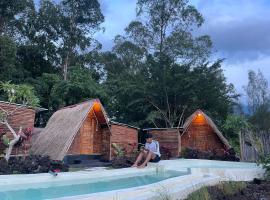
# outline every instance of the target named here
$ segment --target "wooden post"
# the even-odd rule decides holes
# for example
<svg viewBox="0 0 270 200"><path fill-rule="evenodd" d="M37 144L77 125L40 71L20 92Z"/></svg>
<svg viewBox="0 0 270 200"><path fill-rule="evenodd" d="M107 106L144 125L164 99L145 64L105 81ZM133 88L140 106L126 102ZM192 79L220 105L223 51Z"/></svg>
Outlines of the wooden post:
<svg viewBox="0 0 270 200"><path fill-rule="evenodd" d="M239 131L239 137L240 151L240 160L243 161L243 152L242 139L242 131Z"/></svg>
<svg viewBox="0 0 270 200"><path fill-rule="evenodd" d="M181 152L181 134L179 130L179 127L178 129L178 143L179 141L178 148L178 156L180 156Z"/></svg>

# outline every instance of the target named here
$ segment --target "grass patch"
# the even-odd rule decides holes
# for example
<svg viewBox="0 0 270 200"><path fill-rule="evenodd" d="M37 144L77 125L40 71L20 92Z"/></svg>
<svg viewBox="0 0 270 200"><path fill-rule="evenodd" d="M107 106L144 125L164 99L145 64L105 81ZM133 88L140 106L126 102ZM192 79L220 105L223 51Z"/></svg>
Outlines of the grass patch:
<svg viewBox="0 0 270 200"><path fill-rule="evenodd" d="M192 193L188 196L187 200L210 200L211 198L211 197L207 188L208 187L204 187Z"/></svg>
<svg viewBox="0 0 270 200"><path fill-rule="evenodd" d="M228 196L232 195L241 191L245 188L247 187L247 183L243 182L226 182L228 183L223 183L218 185L217 188L222 191L224 195L228 195Z"/></svg>
<svg viewBox="0 0 270 200"><path fill-rule="evenodd" d="M241 191L245 188L247 187L247 183L243 182L224 182L220 184L215 186L204 187L190 194L186 200L213 200L220 196L230 196L235 194Z"/></svg>

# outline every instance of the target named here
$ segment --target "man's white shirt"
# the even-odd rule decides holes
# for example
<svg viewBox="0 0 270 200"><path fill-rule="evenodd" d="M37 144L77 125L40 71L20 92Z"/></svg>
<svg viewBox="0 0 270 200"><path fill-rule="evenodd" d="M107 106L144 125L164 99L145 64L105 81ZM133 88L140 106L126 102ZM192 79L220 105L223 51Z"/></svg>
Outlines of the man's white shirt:
<svg viewBox="0 0 270 200"><path fill-rule="evenodd" d="M159 144L158 141L152 140L152 142L151 143L147 143L146 141L145 148L146 149L155 154L159 156L160 157L161 156L159 148Z"/></svg>

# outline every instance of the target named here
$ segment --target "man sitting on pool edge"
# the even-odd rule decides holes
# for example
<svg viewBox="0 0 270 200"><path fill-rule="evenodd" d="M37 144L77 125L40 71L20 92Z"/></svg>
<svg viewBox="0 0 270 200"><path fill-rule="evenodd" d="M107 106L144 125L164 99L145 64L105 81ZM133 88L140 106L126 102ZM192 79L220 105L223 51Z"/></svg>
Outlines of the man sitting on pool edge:
<svg viewBox="0 0 270 200"><path fill-rule="evenodd" d="M161 156L159 148L159 144L158 141L153 140L152 135L153 134L147 134L146 137L146 143L144 147L142 149L141 147L140 153L137 158L135 162L132 166L133 167L143 168L146 167L148 162L152 162L156 163L160 161ZM137 165L144 159L145 159L143 163L139 166Z"/></svg>

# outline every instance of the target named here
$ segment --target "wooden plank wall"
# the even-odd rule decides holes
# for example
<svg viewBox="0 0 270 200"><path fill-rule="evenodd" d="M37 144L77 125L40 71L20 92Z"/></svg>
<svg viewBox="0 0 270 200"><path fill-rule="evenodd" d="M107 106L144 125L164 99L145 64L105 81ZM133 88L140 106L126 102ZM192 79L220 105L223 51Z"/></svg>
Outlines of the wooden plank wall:
<svg viewBox="0 0 270 200"><path fill-rule="evenodd" d="M20 127L25 128L34 128L35 114L35 110L26 108L17 108L19 107L13 104L1 103L0 102L0 107L5 110L9 112L16 110L13 115L8 118L9 123L13 129L17 132L18 132ZM28 154L28 152L30 148L30 142L32 141L27 141L25 144L25 148L23 147L16 147L14 148L12 153L13 155ZM2 124L0 124L0 139L4 133L7 133L7 136L12 139L13 138L12 133L8 130L6 126ZM1 146L1 141L0 144L0 152L2 152L6 147L2 145Z"/></svg>
<svg viewBox="0 0 270 200"><path fill-rule="evenodd" d="M172 157L179 157L180 149L180 137L179 130L177 129L167 129L163 130L153 129L154 130L149 130L149 134L150 132L153 136L153 139L157 140L159 142L161 150L164 147L170 151ZM162 152L161 153L162 155Z"/></svg>
<svg viewBox="0 0 270 200"><path fill-rule="evenodd" d="M68 154L101 154L102 150L102 131L98 123L93 111L91 111L83 123L78 133L75 137L70 148L69 149Z"/></svg>
<svg viewBox="0 0 270 200"><path fill-rule="evenodd" d="M181 137L181 151L188 147L202 151L214 151L218 154L220 155L224 154L224 145L212 128L208 124L206 120L205 121L202 115L201 117L197 117L191 124L187 131Z"/></svg>
<svg viewBox="0 0 270 200"><path fill-rule="evenodd" d="M240 143L241 155L241 159L242 161L255 162L259 160L259 154L253 146L249 136L250 135L254 134L257 138L259 142L260 146L261 144L262 153L266 155L266 154L270 154L270 133L268 132L263 131L254 133L248 132L241 132L240 135Z"/></svg>
<svg viewBox="0 0 270 200"><path fill-rule="evenodd" d="M102 145L101 149L102 159L105 160L111 160L111 133L108 127L104 128L102 128Z"/></svg>
<svg viewBox="0 0 270 200"><path fill-rule="evenodd" d="M138 147L138 130L136 129L121 125L112 124L111 127L111 144L114 143L120 146L125 149L127 157L128 156L130 156L134 150ZM111 158L114 158L115 156L113 149L111 154L112 154Z"/></svg>

